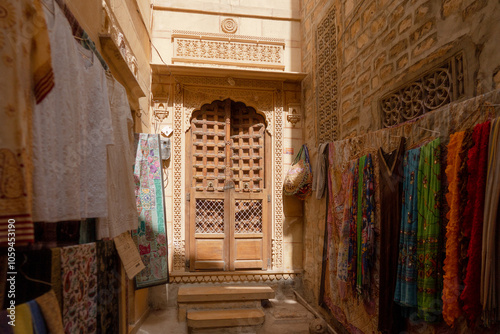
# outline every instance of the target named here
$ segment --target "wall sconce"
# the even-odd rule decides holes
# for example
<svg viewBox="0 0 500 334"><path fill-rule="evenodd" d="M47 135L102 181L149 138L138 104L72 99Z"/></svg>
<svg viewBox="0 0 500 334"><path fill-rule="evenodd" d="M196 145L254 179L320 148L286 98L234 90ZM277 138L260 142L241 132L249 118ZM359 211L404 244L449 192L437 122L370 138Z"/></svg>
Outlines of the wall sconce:
<svg viewBox="0 0 500 334"><path fill-rule="evenodd" d="M159 104L157 100L155 107L155 108L153 111L154 116L156 121L160 123L162 122L168 117L169 113L166 102L159 102Z"/></svg>
<svg viewBox="0 0 500 334"><path fill-rule="evenodd" d="M293 128L297 122L298 123L301 119L301 116L299 111L298 111L300 107L294 106L295 107L290 107L289 110L290 110L287 116L287 121L291 123L292 125Z"/></svg>

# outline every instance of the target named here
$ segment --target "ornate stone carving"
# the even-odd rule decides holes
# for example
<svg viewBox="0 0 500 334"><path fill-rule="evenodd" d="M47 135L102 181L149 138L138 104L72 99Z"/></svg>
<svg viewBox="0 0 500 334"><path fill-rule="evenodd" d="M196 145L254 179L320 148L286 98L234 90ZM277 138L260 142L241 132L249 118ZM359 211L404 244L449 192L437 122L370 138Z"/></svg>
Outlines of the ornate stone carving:
<svg viewBox="0 0 500 334"><path fill-rule="evenodd" d="M284 65L283 55L284 47L284 43L279 43L261 40L257 36L252 40L235 35L210 36L209 37L204 34L199 35L195 33L188 35L185 33L179 35L173 34L174 44L174 54L172 60L175 63L188 63L192 62L206 64L216 64L230 66L237 66L254 67L284 70Z"/></svg>
<svg viewBox="0 0 500 334"><path fill-rule="evenodd" d="M229 275L205 274L201 273L195 276L191 275L170 275L169 279L169 283L214 283L221 282L219 283L230 282L258 282L281 281L293 280L300 275L293 273L270 273L248 274L235 274Z"/></svg>
<svg viewBox="0 0 500 334"><path fill-rule="evenodd" d="M266 119L267 125L266 129L269 133L273 133L273 95L272 91L245 90L237 89L226 89L207 87L184 86L184 116L185 130L189 130L190 121L193 111L200 109L205 104L209 104L218 99L222 100L229 98L236 102L243 102L248 106L252 106L259 112L263 113Z"/></svg>
<svg viewBox="0 0 500 334"><path fill-rule="evenodd" d="M182 107L183 99L181 86L178 84L176 87L174 97L174 110L173 121L174 125L173 146L173 228L173 241L174 255L173 266L174 270L185 270L185 242L182 238L182 156L182 137L183 133L182 128L183 118Z"/></svg>
<svg viewBox="0 0 500 334"><path fill-rule="evenodd" d="M274 114L276 127L274 133L274 141L273 143L275 148L274 157L274 204L274 237L272 245L272 263L273 269L278 269L283 267L283 223L284 219L283 204L283 115L283 93L281 90L277 90L275 94L275 112Z"/></svg>
<svg viewBox="0 0 500 334"><path fill-rule="evenodd" d="M381 99L380 105L384 127L389 127L412 119L439 108L447 104L464 96L464 78L463 53L459 53L449 59L444 63L400 88L392 92Z"/></svg>
<svg viewBox="0 0 500 334"><path fill-rule="evenodd" d="M180 76L175 79L180 83L186 85L209 86L217 86L237 88L244 88L273 89L281 89L282 85L281 81L259 80L243 79L233 78L234 82L233 86L226 78L220 77L204 77L184 76Z"/></svg>
<svg viewBox="0 0 500 334"><path fill-rule="evenodd" d="M289 107L289 111L287 117L287 121L292 124L293 128L297 122L298 123L301 119L300 106L300 104L295 105L290 104Z"/></svg>
<svg viewBox="0 0 500 334"><path fill-rule="evenodd" d="M106 35L106 34L110 36L118 48L120 52L121 56L128 65L129 69L136 79L138 79L138 67L137 60L128 42L125 38L119 25L114 15L108 6L107 2L102 0L103 14L103 18L101 32L99 33Z"/></svg>
<svg viewBox="0 0 500 334"><path fill-rule="evenodd" d="M316 86L318 99L317 106L317 114L318 142L333 141L339 139L338 114L337 101L338 97L337 90L337 45L336 18L335 7L332 7L325 17L318 26L316 33L316 52L317 56L316 63Z"/></svg>
<svg viewBox="0 0 500 334"><path fill-rule="evenodd" d="M234 19L230 18L225 18L221 23L221 29L224 33L228 33L233 34L237 32L238 26L237 22Z"/></svg>

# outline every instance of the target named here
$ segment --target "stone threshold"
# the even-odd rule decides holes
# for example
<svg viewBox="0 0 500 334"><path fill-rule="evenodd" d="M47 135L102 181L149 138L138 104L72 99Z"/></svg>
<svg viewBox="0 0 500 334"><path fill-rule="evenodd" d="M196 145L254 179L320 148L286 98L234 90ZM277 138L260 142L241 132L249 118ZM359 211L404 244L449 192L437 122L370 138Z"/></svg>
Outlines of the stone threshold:
<svg viewBox="0 0 500 334"><path fill-rule="evenodd" d="M222 272L218 271L208 272L174 272L176 271L170 273L169 278L169 283L214 283L249 282L259 282L284 281L293 280L302 274L302 271L246 271Z"/></svg>

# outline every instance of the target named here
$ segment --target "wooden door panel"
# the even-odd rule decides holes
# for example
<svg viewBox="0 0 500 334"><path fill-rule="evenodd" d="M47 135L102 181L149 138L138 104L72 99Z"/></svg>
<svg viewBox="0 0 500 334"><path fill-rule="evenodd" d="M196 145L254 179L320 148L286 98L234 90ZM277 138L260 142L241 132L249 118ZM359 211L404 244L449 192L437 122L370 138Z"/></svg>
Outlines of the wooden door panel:
<svg viewBox="0 0 500 334"><path fill-rule="evenodd" d="M236 261L245 260L262 260L262 238L257 239L236 239L235 241Z"/></svg>

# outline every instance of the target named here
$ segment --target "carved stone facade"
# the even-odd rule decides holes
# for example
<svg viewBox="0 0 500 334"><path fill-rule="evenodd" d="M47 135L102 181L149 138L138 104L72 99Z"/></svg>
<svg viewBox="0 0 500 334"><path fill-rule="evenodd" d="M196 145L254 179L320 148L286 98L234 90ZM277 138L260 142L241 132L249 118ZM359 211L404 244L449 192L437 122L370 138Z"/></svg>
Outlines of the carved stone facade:
<svg viewBox="0 0 500 334"><path fill-rule="evenodd" d="M316 76L317 102L318 142L325 142L339 139L338 108L337 69L337 49L336 16L335 9L333 6L318 26L316 34Z"/></svg>
<svg viewBox="0 0 500 334"><path fill-rule="evenodd" d="M385 127L389 127L415 118L433 110L437 109L451 102L459 99L463 97L465 93L464 74L464 64L463 53L461 52L432 70L384 97L380 102L380 106L382 113L382 121Z"/></svg>
<svg viewBox="0 0 500 334"><path fill-rule="evenodd" d="M226 66L251 67L257 68L281 70L285 69L283 52L285 44L284 40L269 38L263 38L252 36L246 36L230 34L206 33L174 30L172 34L174 51L172 62L176 64L200 64Z"/></svg>

